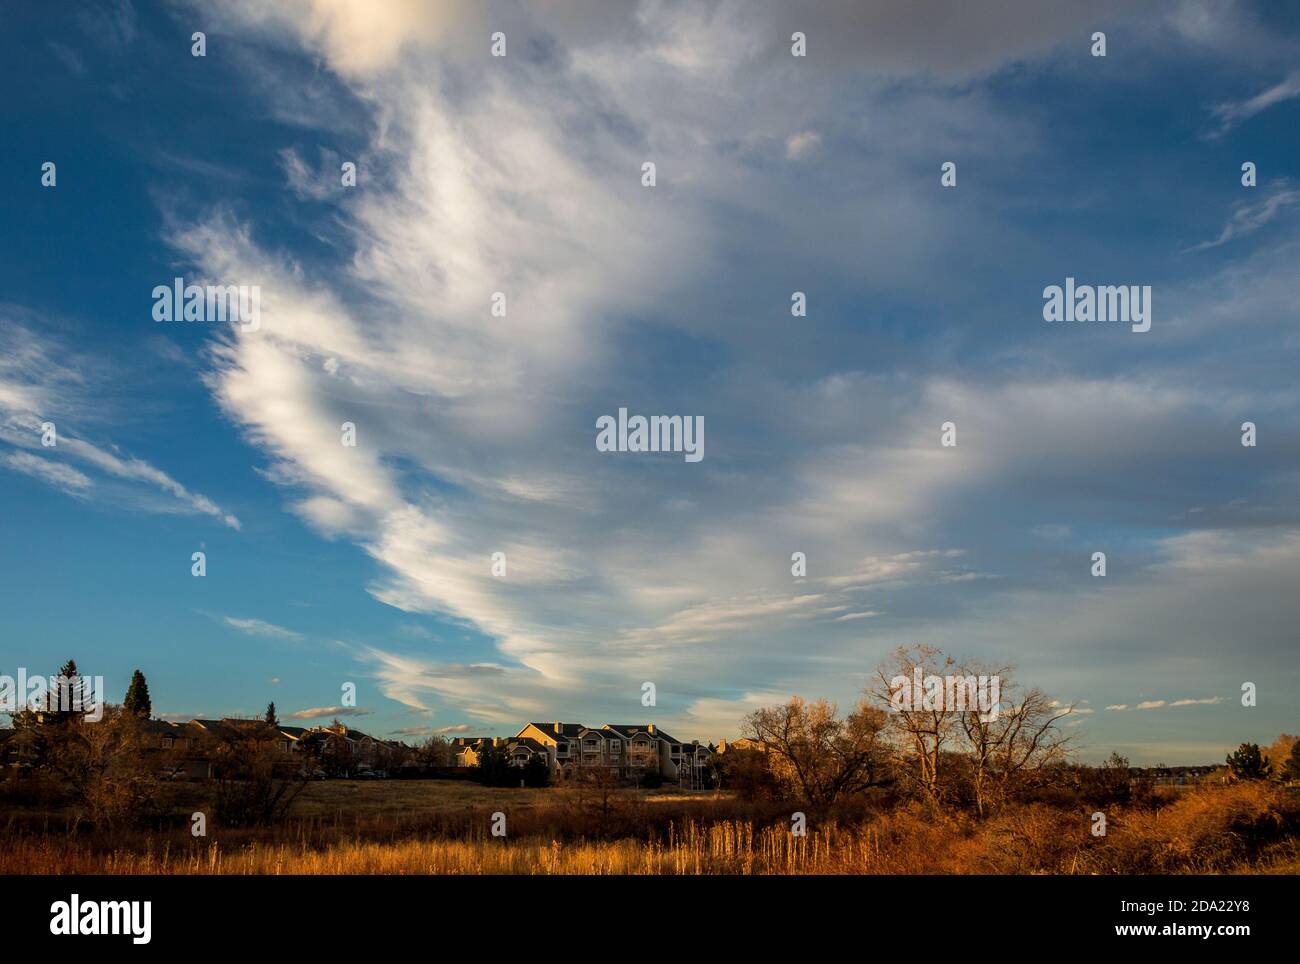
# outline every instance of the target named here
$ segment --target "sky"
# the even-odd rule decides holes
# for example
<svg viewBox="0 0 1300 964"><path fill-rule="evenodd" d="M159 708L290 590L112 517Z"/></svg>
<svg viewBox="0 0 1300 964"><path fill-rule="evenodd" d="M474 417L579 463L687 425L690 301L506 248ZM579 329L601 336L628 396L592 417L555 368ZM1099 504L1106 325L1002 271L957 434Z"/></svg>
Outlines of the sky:
<svg viewBox="0 0 1300 964"><path fill-rule="evenodd" d="M58 19L27 1L0 7L0 60L8 77L0 176L0 673L53 673L70 656L118 699L139 667L164 719L258 714L273 700L283 721L320 725L336 715L382 736L511 735L526 721L655 722L681 740L734 737L748 712L796 694L851 705L897 646L919 644L1015 670L1015 678L1077 708L1066 722L1085 761L1120 751L1136 763L1215 763L1239 743L1297 731L1300 625L1300 12L1265 3L878 2L496 3L230 0L208 3L101 0ZM619 412L703 418L705 456L597 450L597 420ZM1044 320L1044 288L1077 284L1150 286L1151 326ZM260 322L155 320L155 287L184 283L257 287Z"/></svg>

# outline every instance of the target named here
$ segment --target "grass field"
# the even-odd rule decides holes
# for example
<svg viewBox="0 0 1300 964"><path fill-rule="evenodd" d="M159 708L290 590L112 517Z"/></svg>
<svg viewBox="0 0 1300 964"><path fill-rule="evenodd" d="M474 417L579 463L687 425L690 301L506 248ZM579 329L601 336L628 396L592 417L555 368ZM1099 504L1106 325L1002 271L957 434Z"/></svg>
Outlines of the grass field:
<svg viewBox="0 0 1300 964"><path fill-rule="evenodd" d="M382 781L330 780L310 783L293 806L296 816L328 816L338 812L368 816L395 816L419 811L429 813L478 808L524 810L553 806L566 792L555 788L500 788L486 787L469 780L396 780ZM665 803L687 799L709 799L713 793L684 791L675 787L656 790L619 790L618 797L623 800L659 801Z"/></svg>
<svg viewBox="0 0 1300 964"><path fill-rule="evenodd" d="M254 829L210 828L206 837L194 838L185 820L159 830L60 832L61 816L55 812L0 819L0 873L183 874L926 874L1294 873L1300 869L1296 832L1299 809L1294 791L1262 784L1206 787L1169 796L1156 808L1110 812L1106 837L1092 836L1088 809L1028 804L983 821L909 805L865 810L843 824L810 816L806 837L790 833L789 806L757 807L722 794L623 790L607 801L583 799L561 789L495 789L457 781L327 782L309 785L282 826ZM507 836L494 838L488 829L494 812L506 814ZM183 792L198 796L203 788L190 785ZM177 800L181 812L194 804Z"/></svg>

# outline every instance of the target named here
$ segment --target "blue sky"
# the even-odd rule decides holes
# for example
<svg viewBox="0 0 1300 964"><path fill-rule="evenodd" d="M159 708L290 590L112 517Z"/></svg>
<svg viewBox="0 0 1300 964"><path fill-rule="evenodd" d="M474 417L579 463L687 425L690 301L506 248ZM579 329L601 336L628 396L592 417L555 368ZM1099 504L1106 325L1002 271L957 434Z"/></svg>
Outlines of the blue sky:
<svg viewBox="0 0 1300 964"><path fill-rule="evenodd" d="M384 8L326 0L92 3L56 23L30 3L0 11L0 55L16 82L5 101L0 326L0 672L51 672L69 656L122 693L135 667L149 676L156 712L179 716L328 711L356 683L360 728L388 734L512 733L523 720L654 721L686 739L733 736L746 712L794 693L850 704L889 651L914 642L1017 667L1017 677L1069 703L1085 759L1120 750L1137 762L1212 763L1237 743L1296 731L1300 589L1300 318L1300 17L1269 4L910 4L483 4L393 2ZM704 416L706 458L596 451L596 419L619 411ZM1044 322L1042 290L1065 281L1152 286L1152 327ZM260 286L261 326L153 321L151 291L179 275L192 282ZM1242 682L1259 685L1259 706L1240 706ZM791 317L791 292L807 293L808 317ZM1107 577L1089 575L1092 552L1107 552ZM807 57L790 57L791 32L807 34ZM807 578L791 578L791 553L807 554ZM957 424L957 447L939 446L942 422ZM940 186L942 162L957 163L957 187ZM207 553L207 577L190 576L192 552ZM493 31L507 35L507 56L489 56ZM357 447L339 444L342 422L357 425ZM641 707L642 682L656 683L657 707ZM1239 444L1245 420L1257 423L1258 445ZM357 164L357 186L341 186L342 162ZM44 421L56 423L59 445L40 445ZM507 317L491 316L493 292L507 294ZM1107 34L1106 57L1090 56L1094 31ZM57 186L41 186L43 162L57 164ZM206 33L206 57L191 56L193 31ZM1258 165L1258 186L1241 185L1245 161Z"/></svg>

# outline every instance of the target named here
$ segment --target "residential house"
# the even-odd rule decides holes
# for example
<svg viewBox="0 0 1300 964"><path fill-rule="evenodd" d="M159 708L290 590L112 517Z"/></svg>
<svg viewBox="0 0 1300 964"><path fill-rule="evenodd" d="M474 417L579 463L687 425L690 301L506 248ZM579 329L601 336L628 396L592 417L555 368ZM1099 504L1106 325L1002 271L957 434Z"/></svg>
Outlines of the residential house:
<svg viewBox="0 0 1300 964"><path fill-rule="evenodd" d="M759 740L743 737L730 741L720 740L716 749L718 754L736 750L750 750L758 752L767 752L766 744Z"/></svg>
<svg viewBox="0 0 1300 964"><path fill-rule="evenodd" d="M28 771L35 765L40 757L41 742L38 734L30 727L0 729L0 769L11 768L15 771Z"/></svg>
<svg viewBox="0 0 1300 964"><path fill-rule="evenodd" d="M530 737L516 737L505 742L508 763L513 766L524 767L535 758L539 758L550 768L551 758L548 746L540 741Z"/></svg>
<svg viewBox="0 0 1300 964"><path fill-rule="evenodd" d="M596 730L582 724L558 722L542 723L527 723L515 737L505 742L513 758L525 762L531 756L545 754L553 773L561 777L570 777L595 766L614 771L620 778L632 780L653 772L665 780L685 786L700 787L706 784L710 750L696 743L683 744L653 724L607 724Z"/></svg>
<svg viewBox="0 0 1300 964"><path fill-rule="evenodd" d="M578 723L564 723L559 721L546 723L527 723L514 738L534 740L546 749L549 764L553 772L564 770L578 762L578 737L586 727Z"/></svg>
<svg viewBox="0 0 1300 964"><path fill-rule="evenodd" d="M452 739L450 743L456 766L461 767L473 767L478 765L480 754L484 746L491 746L495 744L495 739L488 737L457 737Z"/></svg>

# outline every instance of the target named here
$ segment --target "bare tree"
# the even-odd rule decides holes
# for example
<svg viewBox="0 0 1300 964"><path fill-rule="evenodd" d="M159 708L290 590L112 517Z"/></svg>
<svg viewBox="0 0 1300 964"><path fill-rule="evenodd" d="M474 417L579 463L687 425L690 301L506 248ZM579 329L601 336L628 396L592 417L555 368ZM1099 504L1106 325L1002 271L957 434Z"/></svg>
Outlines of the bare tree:
<svg viewBox="0 0 1300 964"><path fill-rule="evenodd" d="M417 751L417 758L422 766L430 768L436 768L453 766L455 761L453 749L445 737L436 734L428 737Z"/></svg>
<svg viewBox="0 0 1300 964"><path fill-rule="evenodd" d="M871 696L887 708L900 773L909 777L926 797L936 802L968 778L976 809L981 816L1016 783L1063 759L1071 741L1058 724L1076 708L1051 699L1037 688L1022 692L1012 678L1013 667L988 668L972 663L961 664L933 646L900 647L880 670Z"/></svg>
<svg viewBox="0 0 1300 964"><path fill-rule="evenodd" d="M142 721L137 717L124 713L120 707L105 705L101 720L93 721L77 716L71 716L57 725L43 727L47 748L43 764L69 788L76 805L78 821L85 818L110 827L147 817L157 809L161 793L156 771L157 760L150 753Z"/></svg>
<svg viewBox="0 0 1300 964"><path fill-rule="evenodd" d="M745 733L765 745L767 763L778 782L810 803L830 804L840 797L880 784L883 776L884 750L881 735L886 723L884 713L863 701L845 719L839 719L837 706L824 700L808 703L796 696L784 704L755 711L745 721Z"/></svg>
<svg viewBox="0 0 1300 964"><path fill-rule="evenodd" d="M983 711L977 707L961 713L959 717L971 765L971 780L978 814L983 817L988 806L1001 800L1012 783L1063 760L1071 739L1059 729L1058 723L1074 711L1076 704L1060 704L1035 688L1021 694L1011 675L1012 667L1004 667L993 672L965 670L965 675L996 675L999 679L1000 700L992 711Z"/></svg>
<svg viewBox="0 0 1300 964"><path fill-rule="evenodd" d="M294 761L289 760L277 746L275 730L260 721L256 725L228 727L212 752L214 778L212 783L214 812L218 819L228 826L268 825L282 819L305 786L306 776Z"/></svg>
<svg viewBox="0 0 1300 964"><path fill-rule="evenodd" d="M924 702L899 699L900 686L912 687L913 680L930 676L944 676L954 671L957 662L936 648L923 645L899 647L888 662L877 671L877 684L867 695L885 707L893 738L894 755L897 772L911 780L930 800L937 800L940 789L945 751L950 747L954 749L961 736L960 713L948 707L944 701L928 706Z"/></svg>
<svg viewBox="0 0 1300 964"><path fill-rule="evenodd" d="M598 817L598 827L602 832L606 830L611 817L618 808L625 784L616 767L609 766L603 761L589 765L579 765L570 778L572 806L575 810L588 812Z"/></svg>

